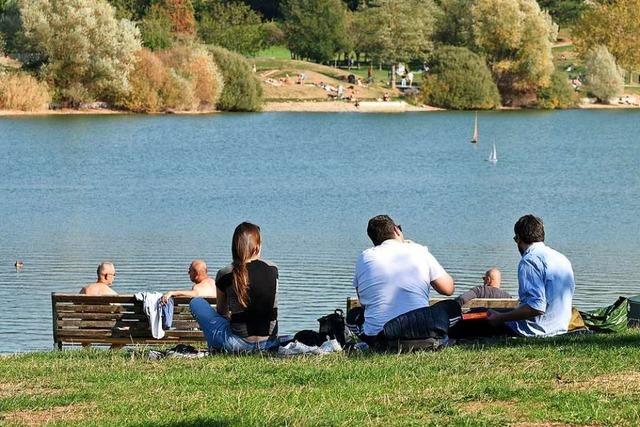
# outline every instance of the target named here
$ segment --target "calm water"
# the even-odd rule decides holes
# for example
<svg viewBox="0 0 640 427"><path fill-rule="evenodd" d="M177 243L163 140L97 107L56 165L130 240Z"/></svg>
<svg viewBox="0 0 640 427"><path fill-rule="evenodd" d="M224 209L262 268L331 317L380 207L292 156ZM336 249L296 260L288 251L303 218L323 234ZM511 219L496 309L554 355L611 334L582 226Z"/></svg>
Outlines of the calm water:
<svg viewBox="0 0 640 427"><path fill-rule="evenodd" d="M0 326L0 353L51 348L51 291L77 292L83 284L93 280L97 263L107 258L114 261L119 273L114 287L120 293L188 287L187 265L192 258L204 257L213 272L230 261L230 241L235 224L247 219L262 226L265 256L280 265L281 332L317 327L316 319L343 304L353 292L350 285L355 257L369 245L365 227L369 216L386 212L402 224L407 237L427 245L464 290L479 283L482 272L493 264L504 270L505 289L515 292L518 255L511 238L513 222L522 214L532 212L545 218L548 244L566 253L573 262L577 281L576 304L583 309L609 303L619 295L640 294L640 111L566 111L480 113L480 145L469 144L473 116L469 113L445 113L386 115L281 113L205 116L0 118L0 300L4 306ZM495 166L486 161L492 141L496 143L499 161ZM16 259L24 260L25 268L17 273L12 266Z"/></svg>

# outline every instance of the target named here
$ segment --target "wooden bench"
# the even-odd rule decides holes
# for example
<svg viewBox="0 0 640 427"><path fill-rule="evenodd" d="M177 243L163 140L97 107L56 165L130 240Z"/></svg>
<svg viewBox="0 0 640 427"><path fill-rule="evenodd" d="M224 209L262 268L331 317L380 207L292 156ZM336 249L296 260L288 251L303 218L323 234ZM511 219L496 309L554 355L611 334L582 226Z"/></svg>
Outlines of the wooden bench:
<svg viewBox="0 0 640 427"><path fill-rule="evenodd" d="M201 343L205 341L202 331L198 330L198 325L191 315L189 305L191 298L185 297L174 297L174 312L172 329L165 331L165 335L161 340L152 337L148 319L143 310L142 302L137 300L133 295L103 296L89 296L85 295L52 293L53 338L55 347L61 350L65 344L74 345L108 344L113 348L120 348L126 345L143 344L160 344ZM215 298L205 298L211 305L215 305Z"/></svg>
<svg viewBox="0 0 640 427"><path fill-rule="evenodd" d="M519 304L519 300L511 298L507 299L485 299L478 298L468 301L462 308L463 313L473 308L500 308L504 309L508 308L512 309L517 307ZM357 297L348 297L346 304L347 312L352 308L360 305ZM430 299L430 306L438 302L450 298L443 298L438 297Z"/></svg>

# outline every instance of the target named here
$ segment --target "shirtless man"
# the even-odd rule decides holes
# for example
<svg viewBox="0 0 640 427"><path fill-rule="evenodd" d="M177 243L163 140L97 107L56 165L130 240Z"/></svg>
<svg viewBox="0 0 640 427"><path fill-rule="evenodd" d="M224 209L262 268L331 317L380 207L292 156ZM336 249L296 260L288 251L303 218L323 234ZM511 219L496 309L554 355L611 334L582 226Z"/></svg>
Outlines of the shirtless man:
<svg viewBox="0 0 640 427"><path fill-rule="evenodd" d="M206 264L203 260L194 260L190 265L188 272L190 279L194 284L191 290L178 290L166 292L162 298L163 303L167 303L168 299L174 296L193 297L216 297L216 292L215 281L208 276L208 270Z"/></svg>
<svg viewBox="0 0 640 427"><path fill-rule="evenodd" d="M115 277L116 271L113 263L109 262L101 262L97 269L97 282L85 286L80 290L80 294L95 296L118 295L111 287Z"/></svg>

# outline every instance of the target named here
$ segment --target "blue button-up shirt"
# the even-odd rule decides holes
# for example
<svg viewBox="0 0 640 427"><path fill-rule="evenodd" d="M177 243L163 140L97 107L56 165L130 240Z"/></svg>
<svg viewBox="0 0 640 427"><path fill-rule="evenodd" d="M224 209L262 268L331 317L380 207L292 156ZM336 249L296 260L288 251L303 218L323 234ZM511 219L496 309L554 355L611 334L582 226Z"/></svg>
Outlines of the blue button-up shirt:
<svg viewBox="0 0 640 427"><path fill-rule="evenodd" d="M522 336L551 336L567 332L568 326L571 318L572 302L575 286L574 274L570 261L563 255L541 242L535 242L524 253L518 266L519 295L520 303L544 313L531 319L506 322L507 326Z"/></svg>

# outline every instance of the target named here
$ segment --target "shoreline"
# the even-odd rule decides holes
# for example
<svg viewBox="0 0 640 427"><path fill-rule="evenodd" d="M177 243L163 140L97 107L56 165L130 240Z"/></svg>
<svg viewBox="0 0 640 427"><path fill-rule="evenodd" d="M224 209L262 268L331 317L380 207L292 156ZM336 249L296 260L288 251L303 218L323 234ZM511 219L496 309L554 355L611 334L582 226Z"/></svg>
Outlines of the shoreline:
<svg viewBox="0 0 640 427"><path fill-rule="evenodd" d="M403 101L361 101L357 108L353 103L340 101L269 101L264 103L261 112L298 112L337 113L393 113L422 112L455 111L426 105L420 106L415 106ZM60 116L67 115L145 115L149 116L160 115L202 115L217 114L222 112L217 110L197 111L176 111L156 113L137 113L123 110L107 109L58 109L54 110L23 111L17 110L0 110L0 117ZM616 104L602 104L582 103L572 109L599 110L640 110L640 105ZM501 107L496 110L487 111L552 111L532 108Z"/></svg>

